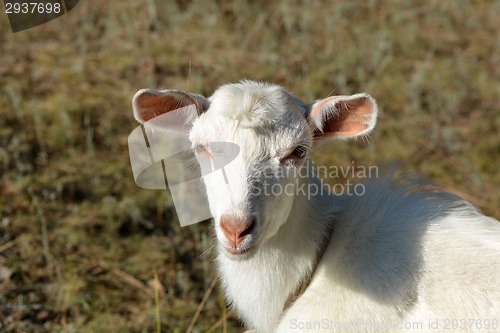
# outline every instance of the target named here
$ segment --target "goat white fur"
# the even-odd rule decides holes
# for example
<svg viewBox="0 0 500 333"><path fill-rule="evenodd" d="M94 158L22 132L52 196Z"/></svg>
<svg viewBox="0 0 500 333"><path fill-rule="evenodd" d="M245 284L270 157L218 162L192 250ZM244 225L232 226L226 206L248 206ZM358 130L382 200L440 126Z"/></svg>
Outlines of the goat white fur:
<svg viewBox="0 0 500 333"><path fill-rule="evenodd" d="M299 190L315 185L317 189L326 186L313 174L278 178L279 171L313 167L305 151L320 141L335 138L343 139L365 135L374 128L377 111L376 103L369 95L335 96L307 105L279 86L248 81L221 86L208 100L199 95L170 90L162 91L140 90L133 99L134 115L142 123L157 115L194 103L200 115L191 126L189 135L199 159L210 158L210 142L231 142L240 145L241 153L226 169L229 185L206 180L207 195L214 219L217 239L217 264L222 284L229 302L247 327L262 333L277 332L390 331L405 329L436 332L451 328L474 331L486 331L500 329L500 222L481 214L470 204L417 179L396 177L392 174L365 182L362 196L333 196L326 192L311 196ZM294 189L293 194L271 195L262 193L265 186L276 184ZM303 283L306 290L299 290Z"/></svg>

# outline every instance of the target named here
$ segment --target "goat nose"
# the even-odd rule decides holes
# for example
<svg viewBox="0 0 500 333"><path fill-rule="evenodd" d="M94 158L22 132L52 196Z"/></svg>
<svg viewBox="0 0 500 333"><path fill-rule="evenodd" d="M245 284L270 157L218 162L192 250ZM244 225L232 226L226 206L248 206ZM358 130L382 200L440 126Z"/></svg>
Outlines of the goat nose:
<svg viewBox="0 0 500 333"><path fill-rule="evenodd" d="M243 219L239 218L229 215L223 215L220 220L220 224L223 232L226 237L230 243L232 247L237 247L244 239L246 235L250 234L254 228L256 224L256 219L248 218L250 219Z"/></svg>

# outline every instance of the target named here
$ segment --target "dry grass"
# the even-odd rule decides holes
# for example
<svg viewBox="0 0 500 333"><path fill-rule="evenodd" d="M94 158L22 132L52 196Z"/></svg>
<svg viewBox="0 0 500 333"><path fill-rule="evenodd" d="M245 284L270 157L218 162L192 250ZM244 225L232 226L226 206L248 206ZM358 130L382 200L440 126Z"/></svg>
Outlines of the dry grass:
<svg viewBox="0 0 500 333"><path fill-rule="evenodd" d="M364 164L396 160L403 161L406 167L461 193L486 212L500 219L500 174L498 170L500 151L500 98L497 91L500 80L500 3L496 1L273 1L109 1L86 0L63 17L42 26L12 35L4 14L0 26L0 330L7 332L155 332L159 323L162 332L184 332L193 321L192 332L217 331L243 331L239 323L226 312L223 298L218 288L204 298L214 275L210 253L211 239L209 223L179 228L168 192L140 190L133 182L128 159L127 136L136 125L131 116L130 100L135 91L144 87L185 89L209 95L220 84L246 78L280 83L307 101L329 95L368 91L379 100L381 111L378 127L368 142L339 143L325 147L316 153L319 163Z"/></svg>

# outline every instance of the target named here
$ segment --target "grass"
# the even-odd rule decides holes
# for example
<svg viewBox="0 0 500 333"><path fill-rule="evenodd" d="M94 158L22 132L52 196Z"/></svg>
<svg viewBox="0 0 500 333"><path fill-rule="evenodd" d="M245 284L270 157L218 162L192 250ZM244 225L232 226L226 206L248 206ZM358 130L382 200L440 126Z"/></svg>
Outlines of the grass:
<svg viewBox="0 0 500 333"><path fill-rule="evenodd" d="M134 184L128 159L127 136L136 127L129 104L134 93L142 87L183 89L210 95L217 86L245 78L278 82L308 102L332 94L371 93L380 103L379 124L369 140L331 144L315 152L317 164L366 165L395 160L402 161L405 168L427 177L464 196L486 213L500 218L500 174L497 169L500 155L500 100L497 87L500 80L499 2L493 1L278 1L272 2L243 0L225 1L88 1L82 1L69 14L36 28L12 35L4 13L0 23L0 328L4 332L155 332L167 332L244 331L239 322L225 307L223 295L214 283L209 222L180 229L168 192L142 190Z"/></svg>

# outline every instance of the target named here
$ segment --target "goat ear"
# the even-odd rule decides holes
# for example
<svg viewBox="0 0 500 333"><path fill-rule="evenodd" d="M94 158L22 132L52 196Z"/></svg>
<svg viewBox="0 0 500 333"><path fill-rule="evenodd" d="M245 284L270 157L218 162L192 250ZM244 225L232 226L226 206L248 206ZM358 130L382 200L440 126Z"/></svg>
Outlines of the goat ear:
<svg viewBox="0 0 500 333"><path fill-rule="evenodd" d="M349 96L333 96L316 102L312 104L309 115L309 122L313 128L314 134L314 140L320 140L328 138L337 139L346 139L353 138L368 134L375 126L377 114L377 105L375 100L368 94L362 93Z"/></svg>
<svg viewBox="0 0 500 333"><path fill-rule="evenodd" d="M209 100L200 95L188 93L176 90L166 90L160 91L148 89L139 90L134 96L132 104L135 119L140 123L144 123L160 115L189 106L194 105L199 115L205 111L209 106Z"/></svg>

